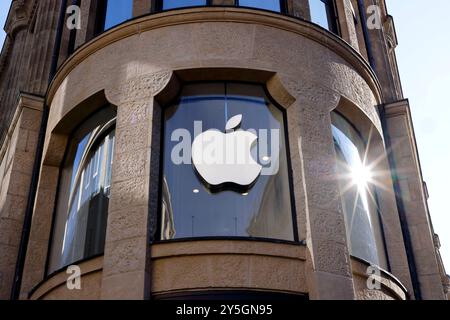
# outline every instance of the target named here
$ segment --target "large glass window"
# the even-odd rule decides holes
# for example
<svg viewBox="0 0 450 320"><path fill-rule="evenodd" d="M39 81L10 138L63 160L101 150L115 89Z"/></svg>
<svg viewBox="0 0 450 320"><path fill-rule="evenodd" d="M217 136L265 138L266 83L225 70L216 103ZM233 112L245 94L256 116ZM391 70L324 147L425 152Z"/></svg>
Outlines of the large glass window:
<svg viewBox="0 0 450 320"><path fill-rule="evenodd" d="M235 4L238 6L258 8L272 11L281 12L281 0L236 0ZM160 6L162 10L168 10L177 8L199 6L205 6L211 3L206 0L161 0L162 4Z"/></svg>
<svg viewBox="0 0 450 320"><path fill-rule="evenodd" d="M49 268L50 273L77 261L103 253L104 247L110 190L111 174L115 136L115 112L112 107L107 107L98 112L77 129L72 136L63 166L59 186L59 196L56 210Z"/></svg>
<svg viewBox="0 0 450 320"><path fill-rule="evenodd" d="M133 0L105 0L105 13L104 26L103 30L107 30L128 20L132 18L133 14Z"/></svg>
<svg viewBox="0 0 450 320"><path fill-rule="evenodd" d="M342 202L345 216L348 242L350 246L350 253L354 256L365 260L369 262L382 267L386 267L386 260L380 218L378 213L375 189L371 181L373 175L365 159L366 151L366 147L364 142L360 135L350 123L342 116L338 113L332 112L332 129L337 157L338 176L340 184Z"/></svg>
<svg viewBox="0 0 450 320"><path fill-rule="evenodd" d="M333 32L336 32L336 15L333 0L309 0L310 12L311 17L311 21L323 27L324 28Z"/></svg>
<svg viewBox="0 0 450 320"><path fill-rule="evenodd" d="M161 240L198 237L247 237L289 240L294 240L294 236L285 134L283 112L270 101L261 86L237 83L204 83L186 85L177 103L165 109L164 116L164 149L161 209ZM210 160L200 165L198 159L203 155ZM197 148L199 141L204 141L203 148ZM221 141L225 141L225 145L220 145ZM234 150L230 145L237 146Z"/></svg>
<svg viewBox="0 0 450 320"><path fill-rule="evenodd" d="M186 7L199 6L203 6L207 5L207 1L205 0L162 0L162 10L168 10L178 8Z"/></svg>
<svg viewBox="0 0 450 320"><path fill-rule="evenodd" d="M279 12L281 12L281 4L280 0L239 0L239 2L238 2L240 6L252 7L262 9Z"/></svg>

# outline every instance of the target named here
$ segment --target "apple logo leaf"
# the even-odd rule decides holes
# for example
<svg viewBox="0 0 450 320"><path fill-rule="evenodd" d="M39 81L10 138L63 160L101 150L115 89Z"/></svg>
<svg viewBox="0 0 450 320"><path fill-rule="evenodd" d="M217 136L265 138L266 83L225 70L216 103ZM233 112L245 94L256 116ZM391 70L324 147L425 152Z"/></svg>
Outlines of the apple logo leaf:
<svg viewBox="0 0 450 320"><path fill-rule="evenodd" d="M241 114L234 116L228 120L228 121L226 125L226 132L228 132L232 131L236 129L241 125L243 115Z"/></svg>

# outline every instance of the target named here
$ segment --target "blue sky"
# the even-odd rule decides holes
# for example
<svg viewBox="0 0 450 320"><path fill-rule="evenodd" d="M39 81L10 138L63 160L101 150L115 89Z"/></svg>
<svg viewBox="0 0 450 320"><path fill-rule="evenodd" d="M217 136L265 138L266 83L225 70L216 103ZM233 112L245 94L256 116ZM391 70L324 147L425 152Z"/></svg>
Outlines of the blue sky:
<svg viewBox="0 0 450 320"><path fill-rule="evenodd" d="M450 273L450 211L448 202L450 187L450 149L449 145L450 137L450 99L446 96L450 89L450 30L448 26L448 12L450 12L450 0L434 0L432 5L426 5L423 0L386 0L389 12L394 17L399 43L397 50L397 56L405 97L409 98L411 106L424 177L428 185L430 195L429 204L435 230L440 236L442 245L441 252L447 268L447 272ZM1 0L0 5L0 26L3 26L10 4L9 0ZM4 41L4 36L3 29L0 33L0 45Z"/></svg>

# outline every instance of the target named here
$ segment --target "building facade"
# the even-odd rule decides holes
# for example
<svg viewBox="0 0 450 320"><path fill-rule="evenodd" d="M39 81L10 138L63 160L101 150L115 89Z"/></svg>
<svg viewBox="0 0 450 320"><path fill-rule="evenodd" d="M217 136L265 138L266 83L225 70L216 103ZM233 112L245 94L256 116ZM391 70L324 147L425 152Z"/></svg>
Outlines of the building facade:
<svg viewBox="0 0 450 320"><path fill-rule="evenodd" d="M448 281L439 252L439 239L434 232L427 205L427 189L422 176L408 100L403 95L395 58L396 37L394 25L383 0L192 0L188 1L168 0L13 0L5 27L7 36L0 58L0 299L142 299L283 297L289 299L448 299ZM203 148L196 143L206 136L236 141L248 138L257 144L245 143L251 162L222 164L217 157L223 150L215 144ZM216 158L202 164L202 156Z"/></svg>

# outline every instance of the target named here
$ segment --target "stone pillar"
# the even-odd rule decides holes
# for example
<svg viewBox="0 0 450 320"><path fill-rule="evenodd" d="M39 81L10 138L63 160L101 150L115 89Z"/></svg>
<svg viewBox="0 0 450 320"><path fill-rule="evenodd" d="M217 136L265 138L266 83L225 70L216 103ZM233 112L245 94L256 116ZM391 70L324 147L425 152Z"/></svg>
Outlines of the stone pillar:
<svg viewBox="0 0 450 320"><path fill-rule="evenodd" d="M81 29L76 31L75 49L87 42L94 37L96 30L95 31L97 17L97 13L99 9L97 5L98 0L82 0L80 8L81 12Z"/></svg>
<svg viewBox="0 0 450 320"><path fill-rule="evenodd" d="M154 6L155 1L153 0L134 0L133 7L133 17L137 17L151 13Z"/></svg>
<svg viewBox="0 0 450 320"><path fill-rule="evenodd" d="M21 238L28 195L36 152L36 148L42 116L43 100L34 96L22 94L6 139L0 153L0 252L1 256L0 263L0 300L9 299L13 283L18 252Z"/></svg>
<svg viewBox="0 0 450 320"><path fill-rule="evenodd" d="M407 231L411 237L413 258L416 266L418 279L423 300L424 299L441 300L445 297L439 268L437 258L435 253L434 232L432 229L424 191L424 185L418 158L417 147L415 141L413 128L408 101L404 100L391 104L385 105L385 118L387 134L389 136L391 155L396 167L392 167L397 181L394 181L398 186L401 198L401 204L405 212L405 217L408 229Z"/></svg>
<svg viewBox="0 0 450 320"><path fill-rule="evenodd" d="M345 222L342 207L338 182L336 178L336 159L332 134L330 113L337 104L339 99L336 94L324 88L320 88L313 84L299 83L286 81L288 90L297 100L294 105L288 108L288 130L289 134L295 194L300 235L301 240L305 240L308 248L309 281L310 299L355 299L351 268L351 264L347 242Z"/></svg>
<svg viewBox="0 0 450 320"><path fill-rule="evenodd" d="M43 280L46 275L46 264L48 256L48 251L56 199L57 190L55 186L58 184L59 172L59 166L44 164L41 169L40 176L33 215L32 224L25 262L22 281L20 297L21 300L26 300L30 292L37 284Z"/></svg>
<svg viewBox="0 0 450 320"><path fill-rule="evenodd" d="M212 4L214 5L233 6L235 5L235 0L212 0Z"/></svg>
<svg viewBox="0 0 450 320"><path fill-rule="evenodd" d="M159 174L159 152L161 115L153 97L169 80L171 72L138 76L114 88L106 90L107 99L118 107L116 130L116 141L112 174L111 194L104 257L104 264L102 286L102 299L148 299L151 293L150 282L150 249L149 240L154 227L151 222L150 211L155 215L157 203L156 195L158 190L158 179L151 178ZM153 151L152 141L156 144L156 155Z"/></svg>
<svg viewBox="0 0 450 320"><path fill-rule="evenodd" d="M309 4L309 0L287 0L287 6L288 14L295 17L303 19L309 21L311 20L310 9Z"/></svg>
<svg viewBox="0 0 450 320"><path fill-rule="evenodd" d="M59 17L59 13L61 4L61 0L43 0L40 1L37 9L32 48L28 63L28 77L26 81L25 91L40 95L44 95L47 89L52 57L55 41L56 30Z"/></svg>
<svg viewBox="0 0 450 320"><path fill-rule="evenodd" d="M8 131L8 127L14 115L17 104L17 98L21 90L24 79L23 75L25 74L23 60L26 54L25 50L26 46L27 31L29 16L29 4L22 1L13 1L4 27L6 34L5 44L2 50L0 58L0 146L3 142L3 139Z"/></svg>
<svg viewBox="0 0 450 320"><path fill-rule="evenodd" d="M335 1L336 5L337 15L339 18L339 25L341 33L341 37L351 45L355 50L359 51L359 45L356 30L354 18L354 14L355 10L352 10L353 5L351 0L339 0Z"/></svg>

